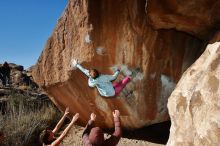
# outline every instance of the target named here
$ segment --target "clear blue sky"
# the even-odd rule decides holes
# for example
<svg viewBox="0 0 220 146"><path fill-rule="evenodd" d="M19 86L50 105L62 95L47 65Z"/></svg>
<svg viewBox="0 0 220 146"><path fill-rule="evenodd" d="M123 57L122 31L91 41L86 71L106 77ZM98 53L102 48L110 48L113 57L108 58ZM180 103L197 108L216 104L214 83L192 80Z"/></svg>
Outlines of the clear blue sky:
<svg viewBox="0 0 220 146"><path fill-rule="evenodd" d="M0 0L0 63L6 61L22 65L27 68L35 64L43 49L47 40L51 34L56 25L57 21L62 14L67 4L67 0Z"/></svg>

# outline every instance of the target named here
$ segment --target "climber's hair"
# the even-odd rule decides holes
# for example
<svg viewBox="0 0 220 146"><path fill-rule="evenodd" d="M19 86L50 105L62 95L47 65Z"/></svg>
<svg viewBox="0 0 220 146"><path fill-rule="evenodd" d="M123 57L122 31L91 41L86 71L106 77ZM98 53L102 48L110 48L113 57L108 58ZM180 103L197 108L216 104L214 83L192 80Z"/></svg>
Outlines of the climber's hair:
<svg viewBox="0 0 220 146"><path fill-rule="evenodd" d="M91 69L90 68L89 73L94 72L95 74L96 75L91 78L97 79L95 78L99 77L99 73L97 69Z"/></svg>
<svg viewBox="0 0 220 146"><path fill-rule="evenodd" d="M40 135L40 141L42 144L46 144L47 145L52 143L52 142L48 140L50 135L51 130L46 129L42 131Z"/></svg>

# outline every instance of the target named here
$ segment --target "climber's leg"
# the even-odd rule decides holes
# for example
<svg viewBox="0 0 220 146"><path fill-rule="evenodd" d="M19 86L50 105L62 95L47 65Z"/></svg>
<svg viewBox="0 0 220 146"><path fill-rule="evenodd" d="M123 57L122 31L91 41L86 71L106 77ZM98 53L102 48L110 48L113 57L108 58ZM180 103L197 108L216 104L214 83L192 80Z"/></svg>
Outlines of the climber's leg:
<svg viewBox="0 0 220 146"><path fill-rule="evenodd" d="M115 84L113 84L113 86L115 90L115 95L118 95L121 91L126 85L130 80L130 77L128 76L124 78L124 79L119 82Z"/></svg>
<svg viewBox="0 0 220 146"><path fill-rule="evenodd" d="M130 78L132 77L129 76L125 77L122 81L122 83L124 86L125 87L127 83L132 79Z"/></svg>
<svg viewBox="0 0 220 146"><path fill-rule="evenodd" d="M112 83L114 88L116 88L122 84L122 80L118 82L114 82Z"/></svg>

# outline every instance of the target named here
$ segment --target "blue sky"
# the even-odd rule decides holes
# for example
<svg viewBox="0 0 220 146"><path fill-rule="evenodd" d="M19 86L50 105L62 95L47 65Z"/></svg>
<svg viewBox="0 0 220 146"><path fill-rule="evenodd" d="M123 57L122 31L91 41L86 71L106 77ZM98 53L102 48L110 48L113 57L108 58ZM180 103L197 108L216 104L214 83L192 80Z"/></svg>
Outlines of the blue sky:
<svg viewBox="0 0 220 146"><path fill-rule="evenodd" d="M22 65L27 68L35 64L43 49L47 40L51 36L52 32L55 27L58 20L62 14L67 4L67 0L0 0L0 63L6 61Z"/></svg>

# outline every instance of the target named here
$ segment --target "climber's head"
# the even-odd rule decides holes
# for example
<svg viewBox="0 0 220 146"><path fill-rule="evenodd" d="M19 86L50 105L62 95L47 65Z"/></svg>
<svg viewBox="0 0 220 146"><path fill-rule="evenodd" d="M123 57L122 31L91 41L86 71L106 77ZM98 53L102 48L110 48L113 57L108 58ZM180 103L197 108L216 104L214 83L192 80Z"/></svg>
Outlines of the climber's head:
<svg viewBox="0 0 220 146"><path fill-rule="evenodd" d="M46 129L42 131L40 135L40 141L45 144L47 144L47 145L52 143L55 139L54 134L51 130L47 129Z"/></svg>
<svg viewBox="0 0 220 146"><path fill-rule="evenodd" d="M99 72L95 69L90 69L89 72L90 76L94 79L97 79L95 78L99 77Z"/></svg>
<svg viewBox="0 0 220 146"><path fill-rule="evenodd" d="M97 146L101 146L103 144L104 140L104 134L101 128L97 127L93 127L95 128L92 128L90 133L89 136L89 140L92 145Z"/></svg>

